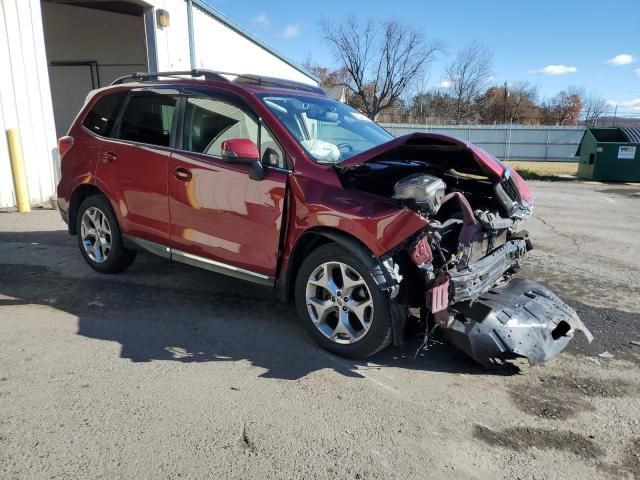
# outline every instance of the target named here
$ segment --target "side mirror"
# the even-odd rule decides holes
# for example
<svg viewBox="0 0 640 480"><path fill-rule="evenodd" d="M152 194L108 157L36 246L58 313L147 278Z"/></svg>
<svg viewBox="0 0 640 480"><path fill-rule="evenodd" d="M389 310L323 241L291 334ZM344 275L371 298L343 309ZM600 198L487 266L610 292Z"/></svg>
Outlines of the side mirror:
<svg viewBox="0 0 640 480"><path fill-rule="evenodd" d="M262 180L266 175L266 171L260 161L260 156L259 151L255 143L249 139L240 138L236 139L230 139L223 142L221 146L221 156L225 162L239 164L245 164L250 166L249 173L250 178L254 180Z"/></svg>

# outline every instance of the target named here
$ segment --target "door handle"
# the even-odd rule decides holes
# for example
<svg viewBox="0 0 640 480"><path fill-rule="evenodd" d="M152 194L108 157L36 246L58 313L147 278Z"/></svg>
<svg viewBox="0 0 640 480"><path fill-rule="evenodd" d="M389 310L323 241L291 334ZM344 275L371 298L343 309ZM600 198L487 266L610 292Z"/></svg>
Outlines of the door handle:
<svg viewBox="0 0 640 480"><path fill-rule="evenodd" d="M192 177L192 173L187 169L183 167L177 167L175 170L175 178L180 181L190 181Z"/></svg>
<svg viewBox="0 0 640 480"><path fill-rule="evenodd" d="M107 151L102 153L102 161L105 163L109 163L113 162L118 159L117 158L117 154L115 152L111 151Z"/></svg>

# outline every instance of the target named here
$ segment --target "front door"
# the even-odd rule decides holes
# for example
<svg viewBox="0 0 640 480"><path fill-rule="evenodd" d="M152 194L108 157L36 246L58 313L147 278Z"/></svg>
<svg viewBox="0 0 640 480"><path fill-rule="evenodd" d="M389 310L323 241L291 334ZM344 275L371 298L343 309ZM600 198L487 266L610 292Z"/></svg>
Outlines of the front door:
<svg viewBox="0 0 640 480"><path fill-rule="evenodd" d="M171 242L175 260L191 259L187 263L205 262L199 266L215 265L214 270L228 270L232 274L240 269L246 278L254 276L268 284L276 273L288 173L284 166L283 152L268 131L240 101L232 98L215 98L207 96L185 96L184 118L182 124L181 143L169 160L169 204L171 219ZM270 164L265 178L260 181L250 180L247 165L228 164L220 156L222 142L233 138L246 138L255 142Z"/></svg>
<svg viewBox="0 0 640 480"><path fill-rule="evenodd" d="M167 178L171 151L170 146L171 131L178 98L176 90L150 89L142 89L132 90L124 103L123 110L115 125L113 138L104 140L101 144L97 173L97 178L111 188L110 196L117 211L121 229L125 234L141 238L163 245L168 245L170 240L170 226Z"/></svg>

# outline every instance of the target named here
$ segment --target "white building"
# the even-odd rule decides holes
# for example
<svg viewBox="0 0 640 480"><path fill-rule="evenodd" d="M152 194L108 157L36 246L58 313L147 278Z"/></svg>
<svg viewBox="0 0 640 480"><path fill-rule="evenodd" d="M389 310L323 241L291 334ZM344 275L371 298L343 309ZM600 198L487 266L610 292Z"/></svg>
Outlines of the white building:
<svg viewBox="0 0 640 480"><path fill-rule="evenodd" d="M5 130L13 127L20 132L31 204L46 202L55 191L57 171L57 138L65 134L89 91L108 84L118 76L137 71L189 70L193 67L239 73L251 73L284 78L315 85L313 78L239 26L201 0L0 0L0 208L14 206L15 202Z"/></svg>

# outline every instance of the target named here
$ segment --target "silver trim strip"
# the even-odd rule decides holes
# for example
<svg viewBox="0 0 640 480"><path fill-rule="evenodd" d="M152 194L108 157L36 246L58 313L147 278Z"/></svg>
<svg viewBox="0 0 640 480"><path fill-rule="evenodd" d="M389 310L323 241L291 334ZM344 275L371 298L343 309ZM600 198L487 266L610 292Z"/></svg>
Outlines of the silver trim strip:
<svg viewBox="0 0 640 480"><path fill-rule="evenodd" d="M273 285L274 279L271 277L213 260L195 255L175 249L171 249L171 259L184 263L187 263L202 268L240 278L245 279L264 284Z"/></svg>
<svg viewBox="0 0 640 480"><path fill-rule="evenodd" d="M275 286L275 278L238 267L213 260L203 257L167 247L161 244L129 235L125 235L126 239L136 244L148 252L170 260L176 261L225 275L245 280L264 285Z"/></svg>
<svg viewBox="0 0 640 480"><path fill-rule="evenodd" d="M131 241L135 243L142 248L148 252L167 259L171 259L171 249L160 244L133 236L127 235L126 238Z"/></svg>

